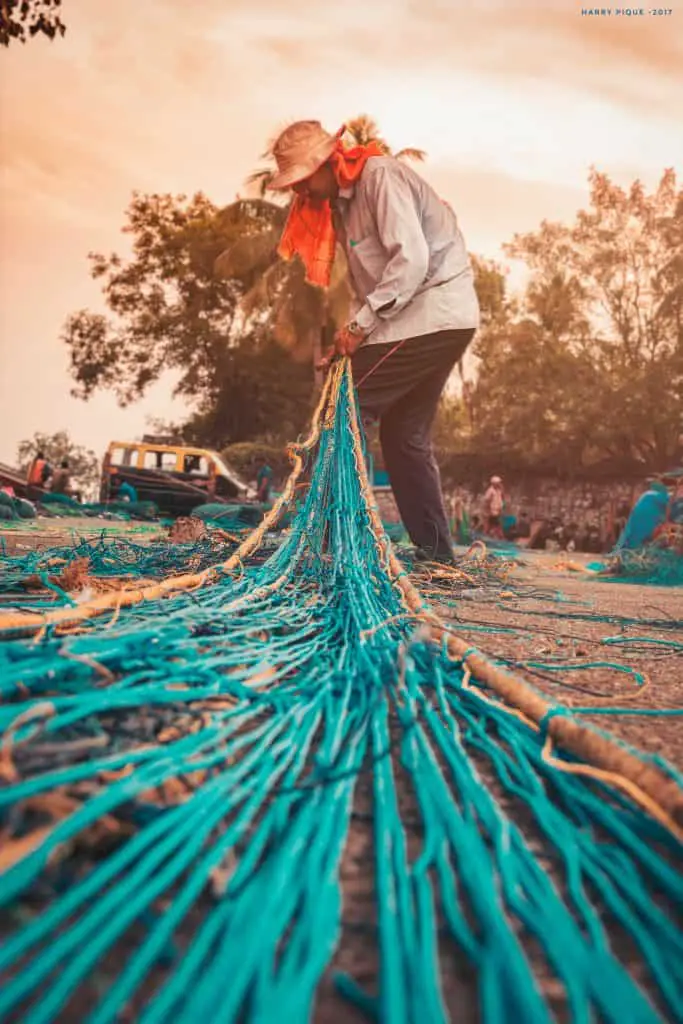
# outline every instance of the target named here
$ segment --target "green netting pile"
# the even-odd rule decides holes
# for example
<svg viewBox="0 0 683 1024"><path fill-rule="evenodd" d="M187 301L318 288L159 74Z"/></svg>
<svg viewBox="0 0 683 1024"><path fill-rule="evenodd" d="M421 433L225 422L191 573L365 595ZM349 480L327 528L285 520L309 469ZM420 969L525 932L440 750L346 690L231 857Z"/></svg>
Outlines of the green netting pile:
<svg viewBox="0 0 683 1024"><path fill-rule="evenodd" d="M134 519L145 520L152 520L158 518L159 510L155 503L148 501L127 502L121 501L79 503L69 496L60 494L53 494L47 492L40 498L39 507L42 512L52 516L65 518L72 517L99 517L105 515L113 515L117 518L128 520Z"/></svg>
<svg viewBox="0 0 683 1024"><path fill-rule="evenodd" d="M557 705L536 730L479 684L445 646L427 639L424 623L407 612L400 579L376 529L359 478L355 410L347 369L343 369L323 420L307 495L289 533L271 550L217 567L204 584L82 621L36 629L0 613L0 683L1 867L0 1019L51 1022L306 1022L331 975L339 994L367 1018L395 1024L429 1024L452 1019L465 992L486 1022L674 1020L683 1003L682 881L676 865L680 832L642 810L606 778L576 774L572 758L547 748L549 722L568 713ZM359 962L335 959L355 925L344 899L350 862L373 880L365 899L373 910L364 948L377 964L378 988L369 991ZM681 782L661 758L642 758L671 785ZM342 1003L327 1020L351 1019Z"/></svg>
<svg viewBox="0 0 683 1024"><path fill-rule="evenodd" d="M32 519L36 517L36 511L32 503L23 499L11 496L5 492L0 490L0 519L4 522L16 522L21 520Z"/></svg>
<svg viewBox="0 0 683 1024"><path fill-rule="evenodd" d="M612 581L665 586L683 586L683 555L676 550L653 543L634 550L621 550L608 558L605 568L605 573Z"/></svg>
<svg viewBox="0 0 683 1024"><path fill-rule="evenodd" d="M207 503L192 509L192 515L204 521L215 525L229 531L238 532L245 529L254 527L259 523L267 509L265 505L260 504L220 503Z"/></svg>

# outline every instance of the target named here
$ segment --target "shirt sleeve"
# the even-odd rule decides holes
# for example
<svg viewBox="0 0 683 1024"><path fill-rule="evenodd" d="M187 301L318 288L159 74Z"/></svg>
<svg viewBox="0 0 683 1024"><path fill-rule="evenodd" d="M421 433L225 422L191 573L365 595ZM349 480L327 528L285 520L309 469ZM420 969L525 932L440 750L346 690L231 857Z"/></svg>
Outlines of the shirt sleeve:
<svg viewBox="0 0 683 1024"><path fill-rule="evenodd" d="M369 198L374 208L378 236L389 258L381 279L354 317L355 321L366 334L370 334L381 321L389 319L406 307L426 278L429 265L429 249L421 224L413 193L408 183L400 173L383 168L374 174L369 190Z"/></svg>

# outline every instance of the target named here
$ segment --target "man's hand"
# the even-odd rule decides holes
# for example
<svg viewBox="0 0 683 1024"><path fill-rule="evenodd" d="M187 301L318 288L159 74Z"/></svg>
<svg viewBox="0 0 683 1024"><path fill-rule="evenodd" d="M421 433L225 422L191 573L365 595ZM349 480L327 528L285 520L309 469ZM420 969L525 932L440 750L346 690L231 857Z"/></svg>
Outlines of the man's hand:
<svg viewBox="0 0 683 1024"><path fill-rule="evenodd" d="M321 370L326 372L335 358L354 355L357 350L365 339L365 336L354 331L349 330L347 326L336 332L333 345L323 356L316 365L316 369Z"/></svg>
<svg viewBox="0 0 683 1024"><path fill-rule="evenodd" d="M337 354L341 356L353 356L361 344L365 340L365 336L356 332L350 331L348 327L344 327L335 334L334 341L334 347Z"/></svg>

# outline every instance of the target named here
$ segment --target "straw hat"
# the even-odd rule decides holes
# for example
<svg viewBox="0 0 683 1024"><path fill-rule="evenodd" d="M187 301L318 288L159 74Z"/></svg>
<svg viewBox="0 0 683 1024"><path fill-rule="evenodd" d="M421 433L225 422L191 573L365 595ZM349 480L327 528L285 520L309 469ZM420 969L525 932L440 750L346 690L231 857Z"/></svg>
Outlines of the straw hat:
<svg viewBox="0 0 683 1024"><path fill-rule="evenodd" d="M344 129L342 128L337 135L332 135L325 131L319 121L297 121L283 131L272 146L272 154L276 161L278 169L267 186L272 190L284 190L308 178L327 161L335 149Z"/></svg>

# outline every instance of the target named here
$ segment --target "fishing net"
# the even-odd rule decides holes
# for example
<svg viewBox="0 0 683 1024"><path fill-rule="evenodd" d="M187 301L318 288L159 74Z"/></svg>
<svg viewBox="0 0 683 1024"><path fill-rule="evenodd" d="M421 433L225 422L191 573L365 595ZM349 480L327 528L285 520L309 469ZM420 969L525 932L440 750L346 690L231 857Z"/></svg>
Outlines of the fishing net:
<svg viewBox="0 0 683 1024"><path fill-rule="evenodd" d="M72 517L91 517L112 516L125 520L153 520L159 517L159 509L155 503L150 501L141 501L129 502L113 500L105 503L99 502L79 502L67 495L46 493L42 495L38 504L42 514L47 514L53 517L67 518Z"/></svg>
<svg viewBox="0 0 683 1024"><path fill-rule="evenodd" d="M260 526L220 561L175 576L142 568L137 580L77 604L62 587L50 608L26 602L0 613L0 729L2 920L0 1018L43 1023L59 1020L166 1022L308 1020L335 967L335 992L369 1017L396 1024L429 1024L471 1011L487 1022L673 1020L683 1004L683 938L677 926L683 895L675 858L681 853L681 781L662 759L639 755L574 717L452 635L414 588L384 535L368 484L349 368L340 364L329 375L309 438L293 451L295 466L282 498ZM311 466L310 485L290 532L272 544L268 534L295 495L304 465ZM354 930L377 974L377 989L370 989L362 965L338 957ZM371 881L360 918L345 897L353 872ZM349 1008L335 1004L327 1020L344 1021ZM120 564L93 565L121 577Z"/></svg>
<svg viewBox="0 0 683 1024"><path fill-rule="evenodd" d="M265 506L259 505L212 503L206 503L193 509L192 515L205 521L215 523L228 529L243 529L247 527L255 527L263 517L266 510Z"/></svg>
<svg viewBox="0 0 683 1024"><path fill-rule="evenodd" d="M5 492L0 490L0 518L7 521L13 521L31 519L35 518L36 513L33 505L24 499L13 497Z"/></svg>
<svg viewBox="0 0 683 1024"><path fill-rule="evenodd" d="M634 550L625 549L611 554L606 561L604 572L612 581L665 586L683 586L683 525L672 525L666 539L672 543L665 544L662 539Z"/></svg>

